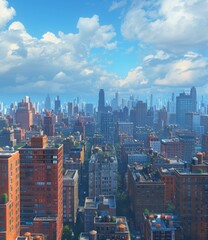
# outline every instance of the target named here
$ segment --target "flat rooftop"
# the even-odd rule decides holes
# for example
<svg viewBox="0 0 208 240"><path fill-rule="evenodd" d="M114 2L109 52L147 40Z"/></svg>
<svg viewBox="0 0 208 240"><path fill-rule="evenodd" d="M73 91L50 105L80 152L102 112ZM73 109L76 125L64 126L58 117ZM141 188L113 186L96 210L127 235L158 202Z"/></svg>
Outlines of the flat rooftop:
<svg viewBox="0 0 208 240"><path fill-rule="evenodd" d="M85 204L84 208L87 209L93 209L91 208L97 209L99 204L109 205L110 208L116 208L116 204L115 197L112 195L108 195L110 196L101 196L100 198L98 197L93 198L87 197L85 199Z"/></svg>

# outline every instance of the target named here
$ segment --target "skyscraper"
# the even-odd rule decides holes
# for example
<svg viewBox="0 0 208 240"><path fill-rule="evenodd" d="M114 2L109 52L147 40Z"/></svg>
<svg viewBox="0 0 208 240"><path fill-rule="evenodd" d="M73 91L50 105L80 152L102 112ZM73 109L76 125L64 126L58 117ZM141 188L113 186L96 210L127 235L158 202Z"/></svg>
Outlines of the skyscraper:
<svg viewBox="0 0 208 240"><path fill-rule="evenodd" d="M22 102L18 103L18 110L17 108L15 116L16 118L16 122L18 125L19 123L21 128L26 130L30 130L30 127L33 123L33 114L31 110L31 106L30 101L29 103L27 99L22 99Z"/></svg>
<svg viewBox="0 0 208 240"><path fill-rule="evenodd" d="M197 112L197 97L196 88L194 87L192 87L190 93L191 98L192 102L192 112Z"/></svg>
<svg viewBox="0 0 208 240"><path fill-rule="evenodd" d="M19 153L18 151L2 151L0 154L0 196L1 200L0 205L0 239L7 240L12 240L19 236L20 230L20 181L19 174L20 170Z"/></svg>
<svg viewBox="0 0 208 240"><path fill-rule="evenodd" d="M61 111L61 103L58 95L57 98L55 100L55 110L54 108L55 112L56 113L62 112Z"/></svg>
<svg viewBox="0 0 208 240"><path fill-rule="evenodd" d="M49 94L48 94L45 100L45 109L49 111L51 110L51 102Z"/></svg>
<svg viewBox="0 0 208 240"><path fill-rule="evenodd" d="M54 134L55 129L52 116L51 115L49 112L47 112L45 117L44 118L44 127L43 125L44 134L46 134L48 136L53 136Z"/></svg>
<svg viewBox="0 0 208 240"><path fill-rule="evenodd" d="M105 108L105 97L104 90L102 89L100 89L99 94L98 110L98 112L104 112Z"/></svg>
<svg viewBox="0 0 208 240"><path fill-rule="evenodd" d="M45 234L48 239L60 240L61 238L63 226L63 177L62 173L63 167L63 145L56 146L51 143L51 146L47 141L47 136L40 136L31 138L31 145L26 145L20 149L19 148L21 165L20 167L21 189L21 230L32 232L32 233L37 232Z"/></svg>

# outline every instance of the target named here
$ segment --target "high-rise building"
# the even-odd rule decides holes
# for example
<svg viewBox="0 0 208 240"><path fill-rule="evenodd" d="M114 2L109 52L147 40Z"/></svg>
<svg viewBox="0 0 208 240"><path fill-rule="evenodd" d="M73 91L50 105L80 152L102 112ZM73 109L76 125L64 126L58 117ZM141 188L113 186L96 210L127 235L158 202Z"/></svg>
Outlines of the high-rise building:
<svg viewBox="0 0 208 240"><path fill-rule="evenodd" d="M53 121L53 119L50 113L48 112L47 112L45 117L44 118L44 123L43 127L44 133L45 134L48 136L54 136L55 127Z"/></svg>
<svg viewBox="0 0 208 240"><path fill-rule="evenodd" d="M78 170L66 170L66 171L63 178L63 215L65 224L70 222L75 224L76 222L76 215L78 207L79 202L78 195Z"/></svg>
<svg viewBox="0 0 208 240"><path fill-rule="evenodd" d="M107 145L105 145L101 147L96 146L93 150L93 153L90 159L89 166L89 196L91 197L95 197L101 195L116 195L117 191L117 173L118 165L117 158L115 154L115 150L113 146Z"/></svg>
<svg viewBox="0 0 208 240"><path fill-rule="evenodd" d="M20 235L20 180L19 173L20 175L20 170L19 151L1 151L0 154L0 211L0 239L5 240L13 240Z"/></svg>
<svg viewBox="0 0 208 240"><path fill-rule="evenodd" d="M51 100L49 94L48 94L45 100L45 110L51 111L49 110L51 110Z"/></svg>
<svg viewBox="0 0 208 240"><path fill-rule="evenodd" d="M67 107L68 116L72 116L74 114L73 109L74 111L73 104L72 102L68 102Z"/></svg>
<svg viewBox="0 0 208 240"><path fill-rule="evenodd" d="M192 87L190 93L190 94L192 101L192 112L197 112L197 95L196 88L194 87Z"/></svg>
<svg viewBox="0 0 208 240"><path fill-rule="evenodd" d="M30 130L30 127L33 123L33 114L31 108L31 104L24 99L22 99L22 102L18 103L18 107L16 111L15 117L16 119L16 123L20 125L20 127L26 130Z"/></svg>
<svg viewBox="0 0 208 240"><path fill-rule="evenodd" d="M20 167L21 189L21 230L25 232L28 231L34 233L40 232L47 236L50 239L60 240L62 235L63 223L63 177L62 173L63 169L63 145L54 145L53 143L49 143L46 136L40 136L36 137L32 137L30 145L26 145L19 149L21 166Z"/></svg>
<svg viewBox="0 0 208 240"><path fill-rule="evenodd" d="M192 86L190 94L181 93L180 95L176 97L176 121L180 126L181 127L185 127L186 125L186 116L185 118L186 113L191 112L196 112L197 108L196 92L196 88Z"/></svg>
<svg viewBox="0 0 208 240"><path fill-rule="evenodd" d="M138 101L136 105L136 111L135 120L136 126L145 126L147 123L147 103L141 102L143 101Z"/></svg>
<svg viewBox="0 0 208 240"><path fill-rule="evenodd" d="M94 112L93 108L93 104L92 103L88 103L85 105L85 109L86 115L91 115L89 116L93 115L93 110Z"/></svg>
<svg viewBox="0 0 208 240"><path fill-rule="evenodd" d="M104 90L102 89L100 89L99 93L98 108L98 112L104 112L105 110L105 97Z"/></svg>
<svg viewBox="0 0 208 240"><path fill-rule="evenodd" d="M55 110L54 108L55 113L60 113L61 111L61 103L58 95L57 98L55 100Z"/></svg>
<svg viewBox="0 0 208 240"><path fill-rule="evenodd" d="M101 113L101 133L104 137L105 142L108 143L114 143L114 134L115 128L113 118L113 114L109 112L105 112L107 113Z"/></svg>

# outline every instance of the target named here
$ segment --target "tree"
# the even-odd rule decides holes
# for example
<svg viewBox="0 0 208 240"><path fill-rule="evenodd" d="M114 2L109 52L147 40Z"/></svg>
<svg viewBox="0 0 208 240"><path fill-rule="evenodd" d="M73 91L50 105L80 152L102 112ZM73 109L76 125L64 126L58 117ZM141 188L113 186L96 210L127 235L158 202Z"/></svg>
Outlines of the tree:
<svg viewBox="0 0 208 240"><path fill-rule="evenodd" d="M169 213L175 213L175 205L171 203L168 203L167 205L166 212Z"/></svg>
<svg viewBox="0 0 208 240"><path fill-rule="evenodd" d="M62 240L72 240L73 239L72 235L72 231L69 225L65 225L63 229L63 231Z"/></svg>
<svg viewBox="0 0 208 240"><path fill-rule="evenodd" d="M2 204L6 204L8 201L8 195L5 193L3 193L1 198L1 202Z"/></svg>

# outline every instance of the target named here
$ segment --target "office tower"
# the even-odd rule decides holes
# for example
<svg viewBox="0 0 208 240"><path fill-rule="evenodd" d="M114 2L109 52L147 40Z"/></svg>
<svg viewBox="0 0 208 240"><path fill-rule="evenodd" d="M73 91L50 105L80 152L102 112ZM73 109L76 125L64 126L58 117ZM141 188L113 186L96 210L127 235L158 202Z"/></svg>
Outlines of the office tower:
<svg viewBox="0 0 208 240"><path fill-rule="evenodd" d="M45 234L50 239L60 240L62 235L63 221L63 177L62 173L63 169L63 145L56 145L47 141L47 136L31 137L31 145L27 144L23 147L19 149L20 155L20 161L21 163L20 168L21 190L20 197L21 195L21 231L36 233L39 232Z"/></svg>
<svg viewBox="0 0 208 240"><path fill-rule="evenodd" d="M61 111L61 103L58 95L57 98L55 100L55 110L54 108L55 113L60 113Z"/></svg>
<svg viewBox="0 0 208 240"><path fill-rule="evenodd" d="M100 89L99 93L98 108L98 112L104 112L105 110L105 97L104 90L102 89Z"/></svg>
<svg viewBox="0 0 208 240"><path fill-rule="evenodd" d="M178 123L180 127L185 127L186 125L186 121L185 114L189 112L196 112L196 89L193 87L190 94L180 93L180 95L176 97L176 119L177 125Z"/></svg>
<svg viewBox="0 0 208 240"><path fill-rule="evenodd" d="M16 111L15 117L16 119L16 123L20 125L20 127L26 130L30 130L30 127L33 123L33 114L31 109L31 105L29 101L28 103L28 98L27 101L24 99L22 99L22 102L18 103L18 107Z"/></svg>
<svg viewBox="0 0 208 240"><path fill-rule="evenodd" d="M120 108L120 100L119 93L117 92L115 93L116 105L116 110L119 110Z"/></svg>
<svg viewBox="0 0 208 240"><path fill-rule="evenodd" d="M175 188L176 204L176 212L178 212L182 223L182 227L184 234L184 239L193 240L199 239L202 240L207 240L208 232L207 205L208 207L208 166L206 162L203 162L203 155L199 152L196 157L193 158L190 169L185 168L180 170L175 170Z"/></svg>
<svg viewBox="0 0 208 240"><path fill-rule="evenodd" d="M116 201L115 196L111 195L99 195L101 196L93 197L87 197L85 198L84 211L84 231L87 232L88 232L94 229L94 217L105 216L109 215L111 216L115 216L116 214Z"/></svg>
<svg viewBox="0 0 208 240"><path fill-rule="evenodd" d="M104 137L104 141L107 143L114 143L114 133L115 129L114 124L113 117L112 113L108 112L104 113L101 113L101 133Z"/></svg>
<svg viewBox="0 0 208 240"><path fill-rule="evenodd" d="M136 113L135 120L136 126L145 126L147 123L147 103L141 102L143 101L138 101L136 105L136 111L135 115Z"/></svg>
<svg viewBox="0 0 208 240"><path fill-rule="evenodd" d="M1 151L0 154L0 211L0 239L7 240L13 240L20 235L20 179L19 175L20 171L19 151Z"/></svg>
<svg viewBox="0 0 208 240"><path fill-rule="evenodd" d="M94 147L89 163L89 196L91 197L95 197L101 195L116 195L117 191L117 173L118 165L117 158L116 156L114 147L110 145L103 145L105 146L98 147L98 146Z"/></svg>
<svg viewBox="0 0 208 240"><path fill-rule="evenodd" d="M192 112L197 112L197 95L196 88L194 87L192 87L190 93L191 98L192 102Z"/></svg>
<svg viewBox="0 0 208 240"><path fill-rule="evenodd" d="M85 105L85 111L86 115L92 116L94 112L93 105L94 104L88 103Z"/></svg>
<svg viewBox="0 0 208 240"><path fill-rule="evenodd" d="M74 111L73 107L73 103L72 102L68 102L67 107L68 116L72 116L74 113L74 112L73 109Z"/></svg>
<svg viewBox="0 0 208 240"><path fill-rule="evenodd" d="M45 110L51 111L49 110L51 110L51 100L49 94L48 94L45 100Z"/></svg>
<svg viewBox="0 0 208 240"><path fill-rule="evenodd" d="M43 128L44 134L46 134L48 136L54 136L55 127L53 121L53 119L50 113L48 112L47 111L45 118L44 116L44 121Z"/></svg>
<svg viewBox="0 0 208 240"><path fill-rule="evenodd" d="M154 107L153 106L153 94L151 94L150 97L150 108Z"/></svg>
<svg viewBox="0 0 208 240"><path fill-rule="evenodd" d="M66 170L66 171L63 177L63 219L65 223L70 223L68 222L75 224L76 222L76 216L79 203L78 194L78 170Z"/></svg>
<svg viewBox="0 0 208 240"><path fill-rule="evenodd" d="M158 115L158 122L157 124L158 130L164 130L164 126L165 128L168 124L168 115L167 111L165 107L163 107L163 108L159 110Z"/></svg>
<svg viewBox="0 0 208 240"><path fill-rule="evenodd" d="M130 206L133 213L133 217L136 225L136 227L141 227L144 209L148 209L151 212L164 212L164 189L165 185L157 171L153 171L148 167L144 168L136 164L133 166L129 166L128 171L128 192L130 200Z"/></svg>

